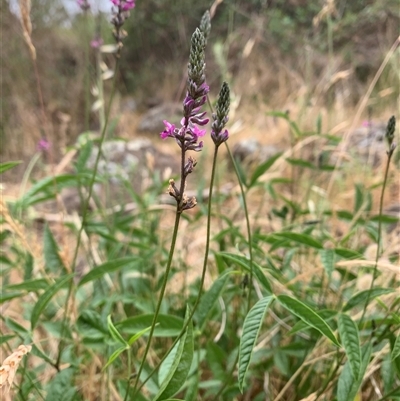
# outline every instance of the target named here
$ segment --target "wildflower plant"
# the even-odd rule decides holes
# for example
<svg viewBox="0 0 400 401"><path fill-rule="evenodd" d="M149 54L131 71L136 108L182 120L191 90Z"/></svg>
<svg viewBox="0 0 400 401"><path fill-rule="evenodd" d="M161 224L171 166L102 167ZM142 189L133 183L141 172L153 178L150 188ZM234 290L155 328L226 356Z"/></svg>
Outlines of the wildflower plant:
<svg viewBox="0 0 400 401"><path fill-rule="evenodd" d="M194 208L197 202L195 197L188 197L185 193L186 182L188 175L192 173L197 164L196 160L191 156L187 156L188 151L200 152L205 144L200 139L206 135L206 131L203 127L207 125L209 120L202 108L206 102L210 87L206 84L205 67L205 55L206 37L209 33L211 26L209 13L207 11L202 18L201 27L196 29L192 36L188 67L187 91L183 103L183 116L178 127L164 119L165 130L160 133L161 139L173 138L181 150L181 162L180 183L179 188L172 178L169 182L168 192L176 201L177 209L169 256L162 286L153 319L145 351L137 376L135 384L135 394L140 388L138 384L151 343L168 280L173 258L178 231L179 223L182 212ZM227 140L229 136L228 131L224 128L227 122L230 104L230 93L228 84L224 82L220 91L217 103L216 112L212 115L213 119L211 137L215 146L208 202L207 236L199 292L192 309L188 307L184 325L180 333L169 350L160 363L166 358L177 343L187 337L187 333L192 324L191 320L201 299L209 252L212 192L215 176L216 163L219 146ZM157 366L142 384L142 387L157 368ZM182 376L184 382L188 372Z"/></svg>

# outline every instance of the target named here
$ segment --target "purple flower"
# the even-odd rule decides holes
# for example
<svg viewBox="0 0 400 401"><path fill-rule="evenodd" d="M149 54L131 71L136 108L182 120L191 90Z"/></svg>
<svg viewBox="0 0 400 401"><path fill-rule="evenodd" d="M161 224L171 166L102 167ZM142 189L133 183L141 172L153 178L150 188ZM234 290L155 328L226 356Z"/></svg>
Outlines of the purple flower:
<svg viewBox="0 0 400 401"><path fill-rule="evenodd" d="M89 0L77 0L77 3L80 8L84 11L88 10L89 8L90 10L90 5L88 1Z"/></svg>
<svg viewBox="0 0 400 401"><path fill-rule="evenodd" d="M175 125L168 122L169 121L164 120L163 122L165 126L165 128L163 132L160 135L162 139L166 139L168 137L175 137L176 133L175 132Z"/></svg>
<svg viewBox="0 0 400 401"><path fill-rule="evenodd" d="M96 49L100 48L103 44L103 39L97 37L95 38L90 42L90 46L95 49Z"/></svg>
<svg viewBox="0 0 400 401"><path fill-rule="evenodd" d="M37 150L43 152L47 152L50 148L50 143L47 139L43 138L41 139L40 139L37 145Z"/></svg>
<svg viewBox="0 0 400 401"><path fill-rule="evenodd" d="M181 121L181 128L177 129L174 127L176 126L164 120L165 129L160 135L162 139L173 137L184 152L188 150L200 151L203 146L203 142L198 142L199 138L205 135L206 130L200 129L199 126L204 126L209 122L209 118L205 118L206 112L201 111L201 107L206 103L209 87L205 82L205 69L204 54L205 40L203 34L197 29L192 36L192 40L188 70L188 76L189 76L186 96L183 102L183 106L184 116Z"/></svg>
<svg viewBox="0 0 400 401"><path fill-rule="evenodd" d="M137 0L111 0L111 3L116 6L120 8L123 11L128 11L134 8L135 6L135 1Z"/></svg>

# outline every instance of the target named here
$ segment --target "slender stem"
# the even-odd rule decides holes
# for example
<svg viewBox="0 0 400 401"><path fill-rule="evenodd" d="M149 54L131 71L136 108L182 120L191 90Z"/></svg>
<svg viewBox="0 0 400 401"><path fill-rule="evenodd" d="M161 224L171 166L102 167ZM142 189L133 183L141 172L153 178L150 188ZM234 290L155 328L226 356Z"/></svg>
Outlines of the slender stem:
<svg viewBox="0 0 400 401"><path fill-rule="evenodd" d="M365 316L368 304L369 304L371 291L373 289L375 281L377 274L377 269L381 246L382 228L382 223L381 219L383 208L384 195L387 183L390 164L391 158L393 154L393 151L388 151L387 156L388 154L385 170L384 176L384 180L380 197L379 208L379 212L378 231L378 235L377 248L375 258L375 262L373 270L373 274L371 283L370 288L368 292L366 301L364 305L363 312L360 321L360 326L361 326Z"/></svg>
<svg viewBox="0 0 400 401"><path fill-rule="evenodd" d="M155 328L162 301L164 297L165 292L168 281L168 277L171 269L173 257L174 254L181 214L179 210L179 204L177 204L177 208L176 212L175 221L170 250L166 268L165 272L162 286L158 300L151 327L149 335L143 357L136 378L135 382L134 389L136 389L134 396L139 391L141 387L137 389L138 384L144 365L147 355L149 351ZM129 384L129 378L128 381Z"/></svg>
<svg viewBox="0 0 400 401"><path fill-rule="evenodd" d="M246 227L247 231L249 248L250 270L250 278L249 283L248 300L247 311L249 311L251 306L251 299L253 276L253 261L252 236L249 215L247 204L245 191L243 185L239 172L236 161L232 154L227 142L225 142L226 148L233 164L238 183L239 183L242 199L246 222Z"/></svg>
<svg viewBox="0 0 400 401"><path fill-rule="evenodd" d="M93 169L93 173L89 184L88 195L85 202L84 202L82 214L82 221L77 237L77 241L71 266L73 270L76 263L81 241L82 233L86 225L88 208L93 191L94 184L102 151L102 147L105 140L106 132L111 109L112 101L114 96L116 85L116 79L119 63L119 58L116 58L115 72L112 83L111 95L108 104L104 123L101 134L98 151ZM72 295L73 286L74 286L73 280L71 280L68 290L64 309L65 311L62 328L61 338L58 349L58 354L56 364L58 370L62 353L64 346L64 330L65 330L68 313L68 305Z"/></svg>
<svg viewBox="0 0 400 401"><path fill-rule="evenodd" d="M218 147L215 147L212 166L211 180L210 185L208 203L207 225L206 240L206 244L201 278L199 291L190 315L187 320L178 336L175 340L170 348L160 361L156 367L152 370L148 377L144 380L140 386L137 391L139 391L158 369L162 363L167 357L171 351L182 337L186 330L195 313L200 301L204 284L209 251L210 240L211 226L211 209L212 199L214 180L215 180L216 164L218 152ZM136 381L137 385L139 374Z"/></svg>

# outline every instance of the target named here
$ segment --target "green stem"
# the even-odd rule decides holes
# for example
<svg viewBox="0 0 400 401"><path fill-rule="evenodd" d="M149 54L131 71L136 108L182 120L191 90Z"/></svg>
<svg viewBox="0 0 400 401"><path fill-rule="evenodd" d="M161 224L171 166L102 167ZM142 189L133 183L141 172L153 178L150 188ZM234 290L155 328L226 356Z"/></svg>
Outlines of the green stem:
<svg viewBox="0 0 400 401"><path fill-rule="evenodd" d="M94 184L100 159L102 152L102 147L105 140L106 132L111 109L112 102L116 87L116 79L119 63L119 58L116 58L115 72L112 83L111 95L108 104L104 123L101 134L98 151L93 169L93 173L89 185L87 198L83 205L82 220L80 228L77 237L77 241L71 266L73 270L76 262L81 241L82 233L87 222L88 211L90 200L92 196ZM68 290L64 308L64 316L62 328L61 338L58 349L58 354L56 364L58 370L61 359L62 352L64 348L64 330L65 330L68 313L68 305L71 297L74 284L72 279L71 281Z"/></svg>
<svg viewBox="0 0 400 401"><path fill-rule="evenodd" d="M171 269L172 264L173 256L175 249L179 225L181 214L179 210L179 204L177 204L177 208L173 233L172 238L171 246L162 286L158 300L151 327L149 335L143 357L136 378L134 389L137 389L135 392L134 395L139 391L141 387L138 390L137 388L138 384L144 365L147 355L149 351L155 328L162 301L164 297L165 292L168 281L168 277ZM129 378L128 381L129 384Z"/></svg>
<svg viewBox="0 0 400 401"><path fill-rule="evenodd" d="M158 369L162 363L167 357L171 351L175 346L185 332L195 313L200 301L204 284L207 264L208 260L210 240L211 224L211 208L213 189L214 182L215 178L217 154L218 154L218 147L215 147L212 166L212 170L208 202L207 227L206 238L206 245L203 263L202 273L201 278L199 292L194 305L188 319L187 320L178 336L175 340L170 348L160 361L157 366L153 369L149 375L142 383L139 387L137 393L153 375ZM139 374L135 382L137 383L139 379Z"/></svg>
<svg viewBox="0 0 400 401"><path fill-rule="evenodd" d="M364 305L363 312L360 321L360 326L362 325L370 299L370 293L374 286L375 281L377 274L377 269L381 246L382 228L382 223L381 219L383 208L384 195L387 183L390 163L393 152L391 149L387 154L388 155L385 170L384 176L384 180L380 197L379 208L378 234L377 248L375 258L375 264L374 264L372 280L365 304Z"/></svg>

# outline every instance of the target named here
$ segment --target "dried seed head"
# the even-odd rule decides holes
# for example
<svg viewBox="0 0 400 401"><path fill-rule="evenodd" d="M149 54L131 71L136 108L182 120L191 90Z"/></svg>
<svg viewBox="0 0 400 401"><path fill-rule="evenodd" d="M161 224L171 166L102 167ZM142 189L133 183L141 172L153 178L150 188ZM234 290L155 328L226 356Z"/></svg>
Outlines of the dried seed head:
<svg viewBox="0 0 400 401"><path fill-rule="evenodd" d="M5 383L7 391L9 391L13 382L14 378L20 362L23 356L30 352L32 348L31 345L20 345L13 353L4 360L2 365L0 368L0 387L1 389Z"/></svg>
<svg viewBox="0 0 400 401"><path fill-rule="evenodd" d="M30 16L31 4L30 0L20 0L19 4L20 6L21 18L21 22L23 31L23 35L26 43L27 43L32 60L36 60L36 50L32 42L31 36L32 30L32 26Z"/></svg>

